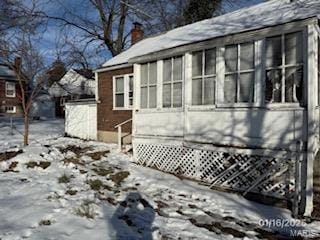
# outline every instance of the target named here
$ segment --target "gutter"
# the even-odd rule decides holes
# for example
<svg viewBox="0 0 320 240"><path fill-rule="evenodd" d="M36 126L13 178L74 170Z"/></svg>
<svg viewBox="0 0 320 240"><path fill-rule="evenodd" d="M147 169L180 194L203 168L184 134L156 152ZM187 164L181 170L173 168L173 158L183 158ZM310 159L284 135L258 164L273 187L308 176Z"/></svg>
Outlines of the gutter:
<svg viewBox="0 0 320 240"><path fill-rule="evenodd" d="M98 73L108 71L120 69L128 67L132 67L134 65L131 63L125 63L121 64L108 66L103 66L92 71L95 73Z"/></svg>

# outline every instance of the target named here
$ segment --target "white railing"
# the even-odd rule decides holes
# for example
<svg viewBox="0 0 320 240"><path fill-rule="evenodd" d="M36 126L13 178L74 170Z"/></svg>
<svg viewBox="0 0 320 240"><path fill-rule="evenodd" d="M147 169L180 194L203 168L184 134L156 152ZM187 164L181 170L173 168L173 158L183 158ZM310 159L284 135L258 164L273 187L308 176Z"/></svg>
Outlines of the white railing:
<svg viewBox="0 0 320 240"><path fill-rule="evenodd" d="M132 118L129 119L115 126L116 129L117 127L118 131L118 150L121 151L122 149L122 141L124 137L128 136L129 135L122 136L122 127L123 125L128 123L132 121Z"/></svg>

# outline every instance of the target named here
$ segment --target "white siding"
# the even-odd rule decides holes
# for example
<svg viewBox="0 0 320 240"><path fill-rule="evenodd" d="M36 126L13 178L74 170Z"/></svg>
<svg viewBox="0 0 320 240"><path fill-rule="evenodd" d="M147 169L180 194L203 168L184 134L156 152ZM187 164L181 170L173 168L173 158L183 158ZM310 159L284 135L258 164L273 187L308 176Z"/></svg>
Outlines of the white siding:
<svg viewBox="0 0 320 240"><path fill-rule="evenodd" d="M183 118L184 114L181 110L181 112L169 112L165 113L163 112L155 113L157 112L148 113L148 112L136 114L135 117L135 126L136 130L135 134L138 135L155 136L178 137L183 137Z"/></svg>
<svg viewBox="0 0 320 240"><path fill-rule="evenodd" d="M185 140L189 141L209 143L240 146L248 146L263 147L275 149L288 149L295 150L296 142L302 139L306 142L306 136L302 135L306 133L306 118L304 110L265 110L261 109L257 110L229 110L203 111L188 111L186 120L188 123L185 135Z"/></svg>
<svg viewBox="0 0 320 240"><path fill-rule="evenodd" d="M97 140L97 108L96 103L66 103L66 109L65 130L66 134L70 136L88 140Z"/></svg>

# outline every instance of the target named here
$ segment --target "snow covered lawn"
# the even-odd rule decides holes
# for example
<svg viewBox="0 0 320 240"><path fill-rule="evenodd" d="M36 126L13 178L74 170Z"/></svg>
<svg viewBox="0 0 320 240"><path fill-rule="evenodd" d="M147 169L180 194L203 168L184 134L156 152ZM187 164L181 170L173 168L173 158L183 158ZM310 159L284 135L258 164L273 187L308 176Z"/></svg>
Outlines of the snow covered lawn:
<svg viewBox="0 0 320 240"><path fill-rule="evenodd" d="M131 154L118 153L115 145L61 137L63 133L63 120L44 121L34 122L31 126L31 145L24 148L20 146L22 138L16 131L10 136L8 127L0 127L0 240L34 239L53 239L62 240L66 239L91 240L124 239L128 240L141 239L248 239L278 239L280 235L288 237L293 234L315 234L320 232L320 224L316 222L308 224L292 219L288 210L266 206L249 201L235 194L216 192L194 182L180 179L174 176L133 164ZM284 224L278 228L272 220L277 220ZM16 127L20 131L22 126ZM286 226L288 222L292 227Z"/></svg>
<svg viewBox="0 0 320 240"><path fill-rule="evenodd" d="M0 152L5 150L9 148L12 148L16 146L22 146L23 140L23 131L24 127L22 118L13 118L13 129L11 129L10 119L8 118L0 117ZM64 135L64 119L55 119L48 121L32 121L30 125L30 145L40 142L46 139L50 139L60 137Z"/></svg>

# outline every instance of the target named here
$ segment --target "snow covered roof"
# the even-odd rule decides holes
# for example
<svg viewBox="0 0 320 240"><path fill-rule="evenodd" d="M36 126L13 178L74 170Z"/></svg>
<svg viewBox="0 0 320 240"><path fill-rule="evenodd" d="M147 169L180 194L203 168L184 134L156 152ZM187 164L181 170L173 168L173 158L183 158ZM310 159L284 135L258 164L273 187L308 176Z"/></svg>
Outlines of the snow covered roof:
<svg viewBox="0 0 320 240"><path fill-rule="evenodd" d="M90 78L85 77L83 74L78 73L79 70L70 69L60 80L59 82L56 82L50 87L49 92L51 96L57 97L73 95L94 95L95 93L95 80Z"/></svg>
<svg viewBox="0 0 320 240"><path fill-rule="evenodd" d="M258 29L285 23L297 20L300 20L320 15L320 0L273 0L250 7L244 8L227 14L174 29L163 34L156 36L147 38L135 44L127 50L104 63L102 66L107 67L128 63L130 59L147 54L196 42L224 36L241 32Z"/></svg>
<svg viewBox="0 0 320 240"><path fill-rule="evenodd" d="M88 79L94 79L94 74L92 70L90 69L73 69L73 70L84 77Z"/></svg>
<svg viewBox="0 0 320 240"><path fill-rule="evenodd" d="M3 77L9 79L16 79L16 75L14 71L7 65L3 64L0 64L0 77Z"/></svg>

